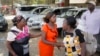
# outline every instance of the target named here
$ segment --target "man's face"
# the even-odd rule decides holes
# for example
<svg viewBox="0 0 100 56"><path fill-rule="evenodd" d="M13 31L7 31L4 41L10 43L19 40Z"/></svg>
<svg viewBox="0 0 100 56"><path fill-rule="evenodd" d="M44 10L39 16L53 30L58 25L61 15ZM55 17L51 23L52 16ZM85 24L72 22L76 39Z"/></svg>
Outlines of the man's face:
<svg viewBox="0 0 100 56"><path fill-rule="evenodd" d="M88 9L91 10L92 10L96 7L94 5L89 3L88 5Z"/></svg>

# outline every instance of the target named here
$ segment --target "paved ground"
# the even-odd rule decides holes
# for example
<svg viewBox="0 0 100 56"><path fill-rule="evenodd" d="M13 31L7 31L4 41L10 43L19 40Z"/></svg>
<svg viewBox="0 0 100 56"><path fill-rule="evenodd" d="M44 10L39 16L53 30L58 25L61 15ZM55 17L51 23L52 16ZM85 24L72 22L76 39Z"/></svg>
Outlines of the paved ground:
<svg viewBox="0 0 100 56"><path fill-rule="evenodd" d="M7 21L8 19L9 24L9 28L7 32L0 32L0 56L9 56L7 54L7 50L6 46L5 42L6 44L6 39L7 33L11 27L12 26L11 19L14 17L10 16L6 16ZM31 39L30 42L30 52L31 56L39 56L38 49L38 44L40 37L36 37L38 38ZM55 46L55 52L54 56L64 56L64 48L61 48L60 52ZM34 30L36 31L31 31L34 32L35 34L39 33L39 30ZM62 39L60 38L57 39L60 41L62 41ZM97 56L99 55L94 55ZM48 51L49 51L49 50L48 49Z"/></svg>

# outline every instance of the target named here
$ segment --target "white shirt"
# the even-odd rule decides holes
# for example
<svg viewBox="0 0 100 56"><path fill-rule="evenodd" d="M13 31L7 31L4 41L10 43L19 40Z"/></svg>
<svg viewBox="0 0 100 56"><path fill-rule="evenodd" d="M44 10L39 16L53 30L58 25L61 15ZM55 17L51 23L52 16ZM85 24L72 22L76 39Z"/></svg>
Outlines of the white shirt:
<svg viewBox="0 0 100 56"><path fill-rule="evenodd" d="M16 35L12 32L8 32L7 37L7 41L15 41ZM11 30L15 30L19 32L23 32L20 30L15 26L14 25L11 29Z"/></svg>
<svg viewBox="0 0 100 56"><path fill-rule="evenodd" d="M7 41L15 41L16 35L12 32L8 32L7 37ZM23 32L23 31L19 29L15 26L14 25L11 29L11 30L15 30L19 32ZM29 29L28 32L29 34Z"/></svg>
<svg viewBox="0 0 100 56"><path fill-rule="evenodd" d="M85 27L85 31L92 34L98 34L100 31L100 10L99 9L95 9L91 14L89 10L84 13L83 14L81 18L84 23Z"/></svg>

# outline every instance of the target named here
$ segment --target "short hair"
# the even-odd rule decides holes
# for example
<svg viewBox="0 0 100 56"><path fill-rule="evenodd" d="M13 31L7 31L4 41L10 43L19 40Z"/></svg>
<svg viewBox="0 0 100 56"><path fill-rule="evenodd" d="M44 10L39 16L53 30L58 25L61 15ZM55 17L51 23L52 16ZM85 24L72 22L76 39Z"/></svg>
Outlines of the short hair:
<svg viewBox="0 0 100 56"><path fill-rule="evenodd" d="M68 25L70 25L71 28L75 29L76 27L76 18L72 16L68 16L68 17L64 19L66 20Z"/></svg>
<svg viewBox="0 0 100 56"><path fill-rule="evenodd" d="M19 16L15 16L12 20L14 26L17 26L17 23L21 21L23 18L24 20L24 17L20 15Z"/></svg>
<svg viewBox="0 0 100 56"><path fill-rule="evenodd" d="M50 13L46 13L48 14L43 18L44 22L49 23L50 19L53 15L54 15L56 14L52 12L48 12Z"/></svg>

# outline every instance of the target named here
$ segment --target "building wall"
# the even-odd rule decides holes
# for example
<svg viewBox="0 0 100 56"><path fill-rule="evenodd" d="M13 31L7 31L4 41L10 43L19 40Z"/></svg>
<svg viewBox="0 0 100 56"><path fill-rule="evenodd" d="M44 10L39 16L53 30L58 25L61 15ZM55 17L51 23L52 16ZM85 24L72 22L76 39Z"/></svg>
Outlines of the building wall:
<svg viewBox="0 0 100 56"><path fill-rule="evenodd" d="M84 3L88 0L70 0L70 4L77 4Z"/></svg>
<svg viewBox="0 0 100 56"><path fill-rule="evenodd" d="M83 7L87 6L86 3L87 2L92 0L70 0L70 5L72 6L76 6ZM93 0L93 1L97 2L97 6L100 5L100 0Z"/></svg>

